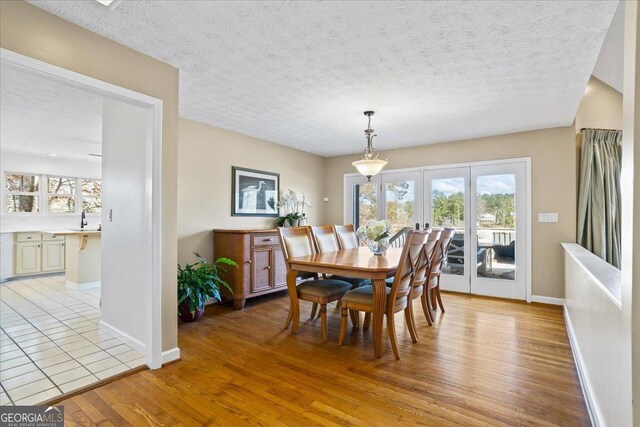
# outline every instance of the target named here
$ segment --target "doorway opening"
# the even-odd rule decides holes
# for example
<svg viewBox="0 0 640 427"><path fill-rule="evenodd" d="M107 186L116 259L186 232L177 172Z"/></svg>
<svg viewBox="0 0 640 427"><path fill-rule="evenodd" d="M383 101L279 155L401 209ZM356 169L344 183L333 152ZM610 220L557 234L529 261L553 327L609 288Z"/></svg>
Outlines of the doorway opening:
<svg viewBox="0 0 640 427"><path fill-rule="evenodd" d="M0 65L2 76L2 111L0 148L2 171L0 226L0 286L1 404L38 404L142 365L157 368L161 366L160 278L160 218L162 101L28 58L3 49Z"/></svg>

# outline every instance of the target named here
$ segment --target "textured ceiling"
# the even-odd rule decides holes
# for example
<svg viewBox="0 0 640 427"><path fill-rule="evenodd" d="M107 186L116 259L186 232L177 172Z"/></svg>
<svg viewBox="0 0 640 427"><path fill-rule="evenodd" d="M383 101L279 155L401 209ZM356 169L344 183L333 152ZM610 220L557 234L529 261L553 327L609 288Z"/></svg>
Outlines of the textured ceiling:
<svg viewBox="0 0 640 427"><path fill-rule="evenodd" d="M5 151L39 155L56 154L60 157L96 161L101 159L87 155L90 153L101 154L102 114L102 98L53 80L44 78L2 62L0 69L0 150Z"/></svg>
<svg viewBox="0 0 640 427"><path fill-rule="evenodd" d="M610 86L623 93L623 65L624 43L624 2L621 1L614 15L611 25L603 43L601 51L592 74Z"/></svg>
<svg viewBox="0 0 640 427"><path fill-rule="evenodd" d="M113 11L94 1L49 0L30 3L133 48L180 68L180 115L185 117L325 156L359 152L365 147L363 110L375 109L372 126L377 132L376 147L385 149L567 125L571 125L616 7L616 2L582 1L383 2L379 1L272 2L194 1L124 1Z"/></svg>

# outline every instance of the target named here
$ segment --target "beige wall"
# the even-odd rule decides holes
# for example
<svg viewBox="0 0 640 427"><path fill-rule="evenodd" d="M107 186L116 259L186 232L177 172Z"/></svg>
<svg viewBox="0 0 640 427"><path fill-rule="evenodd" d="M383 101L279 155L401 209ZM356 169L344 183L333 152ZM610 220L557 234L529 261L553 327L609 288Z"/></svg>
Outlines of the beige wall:
<svg viewBox="0 0 640 427"><path fill-rule="evenodd" d="M382 152L382 157L390 159L387 169L393 169L525 157L531 157L532 161L532 290L533 295L564 298L563 271L563 255L560 242L575 242L576 212L575 136L573 126L469 140L386 151ZM356 172L351 163L358 157L354 155L331 158L327 160L326 178L327 182L326 193L329 198L327 217L328 222L339 223L343 222L343 174ZM559 223L537 223L537 212L558 212Z"/></svg>
<svg viewBox="0 0 640 427"><path fill-rule="evenodd" d="M622 129L622 94L613 88L592 76L588 84L575 117L575 124L576 132L583 128Z"/></svg>
<svg viewBox="0 0 640 427"><path fill-rule="evenodd" d="M280 173L281 192L289 189L304 193L313 206L306 213L311 225L324 223L324 193L325 159L321 157L255 138L186 119L179 118L178 172L178 240L179 262L193 262L193 252L198 252L210 261L213 254L213 236L211 230L215 228L272 228L276 219L269 217L231 217L231 167L235 166Z"/></svg>
<svg viewBox="0 0 640 427"><path fill-rule="evenodd" d="M162 312L163 350L168 350L177 346L176 289L176 194L177 172L178 88L178 69L121 45L21 1L0 1L0 44L3 48L70 70L163 100L163 170L162 245L163 259L162 284Z"/></svg>

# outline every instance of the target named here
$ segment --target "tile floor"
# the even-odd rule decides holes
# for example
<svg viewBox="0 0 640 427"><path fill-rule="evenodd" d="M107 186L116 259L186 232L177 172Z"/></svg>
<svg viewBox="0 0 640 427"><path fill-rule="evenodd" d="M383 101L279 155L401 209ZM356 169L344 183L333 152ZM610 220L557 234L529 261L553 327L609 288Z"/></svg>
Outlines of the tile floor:
<svg viewBox="0 0 640 427"><path fill-rule="evenodd" d="M100 329L100 285L80 290L66 288L63 274L27 278L0 284L0 405L33 405L145 364L143 356L121 340Z"/></svg>

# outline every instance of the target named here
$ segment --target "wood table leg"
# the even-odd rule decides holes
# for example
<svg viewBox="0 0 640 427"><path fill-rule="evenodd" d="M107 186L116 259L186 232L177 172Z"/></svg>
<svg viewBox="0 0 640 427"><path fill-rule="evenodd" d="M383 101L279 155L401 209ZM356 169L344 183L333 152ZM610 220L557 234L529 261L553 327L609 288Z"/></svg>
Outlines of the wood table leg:
<svg viewBox="0 0 640 427"><path fill-rule="evenodd" d="M287 285L291 302L292 327L291 334L296 335L299 324L300 316L299 303L297 295L296 281L298 275L298 271L290 270L287 274Z"/></svg>
<svg viewBox="0 0 640 427"><path fill-rule="evenodd" d="M373 314L373 335L374 353L376 358L381 357L382 339L383 321L386 305L386 284L384 279L372 279L374 309Z"/></svg>

